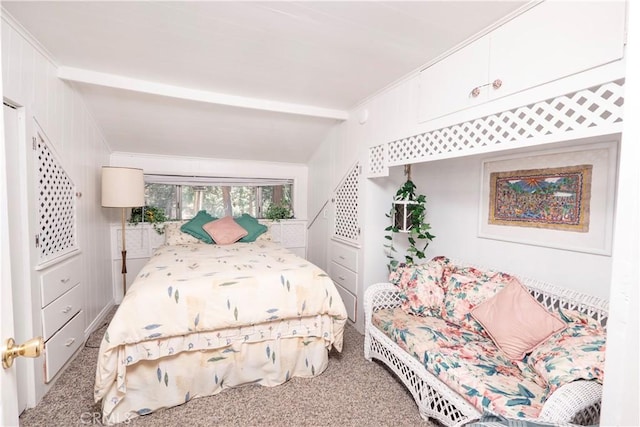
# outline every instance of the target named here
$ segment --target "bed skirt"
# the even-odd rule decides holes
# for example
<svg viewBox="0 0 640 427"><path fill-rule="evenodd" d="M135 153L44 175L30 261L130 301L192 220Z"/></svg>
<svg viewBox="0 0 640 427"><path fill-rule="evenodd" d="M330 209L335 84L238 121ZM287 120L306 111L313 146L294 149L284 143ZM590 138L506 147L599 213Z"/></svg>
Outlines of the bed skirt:
<svg viewBox="0 0 640 427"><path fill-rule="evenodd" d="M115 381L102 400L103 424L110 425L123 422L129 419L154 412L159 409L171 407L185 403L194 398L214 395L227 388L250 384L259 384L265 386L275 386L283 383L294 377L315 377L326 369L328 362L327 341L321 337L301 337L280 338L258 342L235 342L229 347L207 350L186 351L154 360L143 360L127 368L126 377L126 391L119 390Z"/></svg>

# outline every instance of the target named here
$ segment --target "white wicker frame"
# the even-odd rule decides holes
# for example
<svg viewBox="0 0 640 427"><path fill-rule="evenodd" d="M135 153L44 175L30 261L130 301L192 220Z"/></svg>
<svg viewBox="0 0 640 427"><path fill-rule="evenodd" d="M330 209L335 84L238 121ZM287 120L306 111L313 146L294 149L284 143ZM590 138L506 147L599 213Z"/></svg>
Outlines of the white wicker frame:
<svg viewBox="0 0 640 427"><path fill-rule="evenodd" d="M457 427L480 418L481 413L465 399L428 371L419 361L403 350L394 342L372 324L372 314L377 310L396 307L401 303L396 286L389 283L377 283L366 289L364 297L365 325L364 355L367 360L379 359L393 371L409 390L417 404L420 414L424 419L433 418L445 425ZM592 381L575 381L559 388L547 399L537 421L565 424L569 423L583 425L598 424L601 404L602 386ZM606 327L608 315L608 302L598 298L530 279L518 277L536 299L548 309L558 307L580 311L589 315ZM456 262L457 265L469 265L461 263Z"/></svg>

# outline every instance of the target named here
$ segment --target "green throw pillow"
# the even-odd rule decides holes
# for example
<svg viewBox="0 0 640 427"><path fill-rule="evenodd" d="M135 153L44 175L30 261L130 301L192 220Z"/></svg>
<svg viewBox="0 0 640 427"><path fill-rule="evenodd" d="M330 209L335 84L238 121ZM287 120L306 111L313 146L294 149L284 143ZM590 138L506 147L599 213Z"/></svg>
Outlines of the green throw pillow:
<svg viewBox="0 0 640 427"><path fill-rule="evenodd" d="M247 235L238 241L242 242L254 242L259 236L267 231L268 227L264 225L259 223L255 218L250 215L245 213L242 216L234 218L235 221L249 233Z"/></svg>
<svg viewBox="0 0 640 427"><path fill-rule="evenodd" d="M210 216L205 210L201 210L190 220L181 226L180 229L181 231L191 235L196 238L206 243L213 244L214 242L210 235L205 231L203 230L202 226L209 222L210 222L218 218Z"/></svg>

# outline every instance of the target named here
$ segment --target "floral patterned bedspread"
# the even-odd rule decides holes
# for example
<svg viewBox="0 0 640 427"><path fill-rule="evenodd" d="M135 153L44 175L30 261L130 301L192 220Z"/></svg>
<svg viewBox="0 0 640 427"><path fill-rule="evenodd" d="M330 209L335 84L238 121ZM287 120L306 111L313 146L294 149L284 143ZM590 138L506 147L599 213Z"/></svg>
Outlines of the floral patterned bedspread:
<svg viewBox="0 0 640 427"><path fill-rule="evenodd" d="M249 334L253 326L272 323L276 329L281 322L292 319L304 319L303 326L287 333L323 337L328 348L342 349L343 331L347 316L344 305L332 281L324 271L273 242L253 242L222 246L201 244L166 246L159 248L138 275L113 318L101 343L96 374L95 399L100 400L116 381L120 392L126 392L126 367L144 360L150 360L181 352L224 347L231 344L229 336L245 336L247 340L255 341L261 338Z"/></svg>

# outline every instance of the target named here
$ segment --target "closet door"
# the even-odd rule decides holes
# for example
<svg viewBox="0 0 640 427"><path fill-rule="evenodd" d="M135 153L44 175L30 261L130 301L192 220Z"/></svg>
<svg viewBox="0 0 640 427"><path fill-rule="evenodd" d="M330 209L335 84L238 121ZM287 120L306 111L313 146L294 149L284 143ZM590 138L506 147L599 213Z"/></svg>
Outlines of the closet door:
<svg viewBox="0 0 640 427"><path fill-rule="evenodd" d="M338 187L333 198L335 210L335 217L333 232L333 238L340 241L354 245L359 245L360 230L358 210L358 197L360 174L360 165L356 164L346 176L342 183Z"/></svg>
<svg viewBox="0 0 640 427"><path fill-rule="evenodd" d="M419 100L419 122L424 122L480 104L487 101L489 92L487 87L479 87L489 81L489 54L490 42L488 36L484 36L426 69L421 72L419 78L420 91ZM476 87L480 88L474 93Z"/></svg>
<svg viewBox="0 0 640 427"><path fill-rule="evenodd" d="M66 172L52 146L47 140L45 134L40 129L36 128L36 133L33 139L33 149L36 157L35 166L37 193L37 214L38 230L35 238L38 251L37 269L39 269L56 263L56 259L78 251L78 243L76 225L76 188L74 183Z"/></svg>

